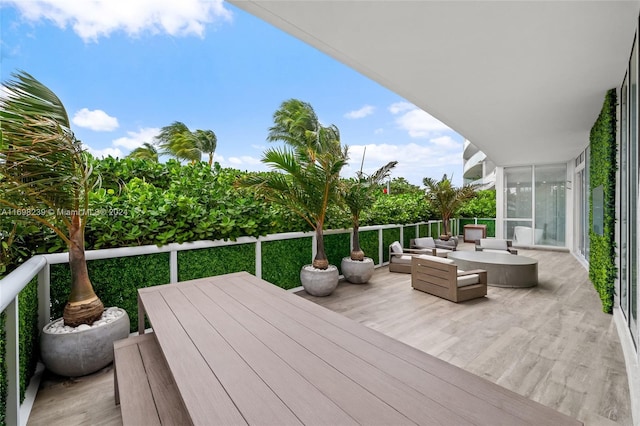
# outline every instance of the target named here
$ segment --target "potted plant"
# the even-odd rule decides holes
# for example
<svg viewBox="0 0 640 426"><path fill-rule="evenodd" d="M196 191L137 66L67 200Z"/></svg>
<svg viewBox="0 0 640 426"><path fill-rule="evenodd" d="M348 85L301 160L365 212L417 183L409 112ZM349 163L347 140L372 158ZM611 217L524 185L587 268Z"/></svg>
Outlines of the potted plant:
<svg viewBox="0 0 640 426"><path fill-rule="evenodd" d="M443 224L443 232L439 239L447 240L451 237L450 226L450 219L466 201L476 196L475 192L477 185L468 184L461 187L455 187L445 173L442 179L438 181L432 178L426 177L422 180L426 188L426 197L433 209L439 212L442 218Z"/></svg>
<svg viewBox="0 0 640 426"><path fill-rule="evenodd" d="M272 142L279 141L284 142L285 146L281 148L272 148L265 151L262 161L276 171L270 173L250 175L238 181L238 185L252 188L268 200L281 205L305 220L315 232L316 242L316 254L311 265L303 266L301 272L301 283L308 293L317 296L325 296L331 294L338 284L339 273L336 265L329 265L324 246L323 231L328 205L333 202L340 202L338 187L340 179L339 174L348 159L348 149L341 147L338 127L321 125L311 105L296 99L291 99L282 103L280 107L274 114L274 125L269 130L268 140Z"/></svg>
<svg viewBox="0 0 640 426"><path fill-rule="evenodd" d="M105 310L101 301L95 293L88 274L84 246L84 230L89 214L88 195L96 181L81 143L71 131L67 113L59 98L47 87L25 72L13 74L14 79L3 84L4 95L0 100L0 117L2 121L2 131L0 135L0 205L16 214L35 221L55 232L67 245L72 279L68 301L64 309L63 320L66 326L87 328L81 332L53 335L47 332L49 325L42 331L41 354L46 366L55 373L72 376L88 374L105 366L113 360L112 341L129 336L129 318L123 310L118 318L103 327L89 327L93 322L101 318Z"/></svg>
<svg viewBox="0 0 640 426"><path fill-rule="evenodd" d="M364 153L360 171L357 172L355 179L350 179L344 183L343 195L344 203L350 211L353 226L352 229L352 247L350 256L342 259L341 268L343 275L348 282L355 283L366 283L372 276L374 269L373 259L365 257L359 241L359 222L362 211L368 208L374 203L375 199L374 193L382 180L389 176L390 171L396 166L397 161L391 161L371 175L367 175L363 173L362 168L364 161Z"/></svg>

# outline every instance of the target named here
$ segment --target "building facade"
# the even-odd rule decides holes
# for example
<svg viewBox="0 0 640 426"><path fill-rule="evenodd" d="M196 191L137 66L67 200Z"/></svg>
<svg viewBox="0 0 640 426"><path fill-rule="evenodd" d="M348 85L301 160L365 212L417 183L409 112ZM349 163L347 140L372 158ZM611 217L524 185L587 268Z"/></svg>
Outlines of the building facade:
<svg viewBox="0 0 640 426"><path fill-rule="evenodd" d="M486 190L495 188L496 165L476 146L468 140L465 139L463 151L463 183L477 185L479 189Z"/></svg>
<svg viewBox="0 0 640 426"><path fill-rule="evenodd" d="M532 2L457 1L453 2L334 2L314 1L296 2L229 0L233 4L295 36L372 79L417 105L473 142L465 145L465 159L469 160L469 178L485 176L481 151L495 163L495 185L497 193L496 236L513 239L517 245L570 251L589 268L603 256L612 257L616 267L609 284L616 287L613 314L624 351L635 422L640 425L640 387L638 310L640 241L640 194L638 120L640 54L638 44L640 1ZM616 198L610 198L611 189L591 178L600 173L591 166L595 154L589 136L610 88L617 93L615 145L615 159L607 163L618 171L611 183ZM615 235L610 254L593 245L608 226L603 219L611 200L615 200Z"/></svg>

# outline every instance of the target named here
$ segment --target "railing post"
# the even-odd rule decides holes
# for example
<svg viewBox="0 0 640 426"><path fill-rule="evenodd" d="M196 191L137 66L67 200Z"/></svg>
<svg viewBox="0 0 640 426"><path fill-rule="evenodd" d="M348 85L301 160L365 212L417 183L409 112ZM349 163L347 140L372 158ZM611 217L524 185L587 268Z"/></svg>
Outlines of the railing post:
<svg viewBox="0 0 640 426"><path fill-rule="evenodd" d="M51 320L50 307L50 265L47 263L38 274L37 278L38 294L38 323L39 331L41 331L46 324Z"/></svg>
<svg viewBox="0 0 640 426"><path fill-rule="evenodd" d="M169 251L170 257L170 283L177 283L178 281L178 260L177 251L173 250Z"/></svg>
<svg viewBox="0 0 640 426"><path fill-rule="evenodd" d="M19 311L18 304L18 296L16 296L13 301L9 304L5 310L6 353L7 390L6 411L5 421L7 425L21 425L20 416L20 384L19 343L19 320L18 315Z"/></svg>
<svg viewBox="0 0 640 426"><path fill-rule="evenodd" d="M383 265L384 261L383 255L384 251L382 250L384 249L383 244L384 243L383 238L383 230L381 227L378 231L379 249L379 265Z"/></svg>
<svg viewBox="0 0 640 426"><path fill-rule="evenodd" d="M404 240L403 236L404 232L404 227L402 224L400 227L400 242L403 247L404 245Z"/></svg>
<svg viewBox="0 0 640 426"><path fill-rule="evenodd" d="M261 246L261 242L259 239L256 241L255 250L255 274L257 278L262 278L262 261Z"/></svg>
<svg viewBox="0 0 640 426"><path fill-rule="evenodd" d="M317 254L317 239L315 231L312 237L312 255L311 262L309 263L313 263L313 258L314 260Z"/></svg>

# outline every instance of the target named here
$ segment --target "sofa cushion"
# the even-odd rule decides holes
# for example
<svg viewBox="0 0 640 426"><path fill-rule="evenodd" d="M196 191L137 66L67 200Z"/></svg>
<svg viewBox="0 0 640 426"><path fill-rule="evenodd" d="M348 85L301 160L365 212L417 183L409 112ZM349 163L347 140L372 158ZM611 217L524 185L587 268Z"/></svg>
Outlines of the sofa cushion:
<svg viewBox="0 0 640 426"><path fill-rule="evenodd" d="M487 249L483 248L482 252L494 253L503 254L509 254L509 252L505 250L495 249Z"/></svg>
<svg viewBox="0 0 640 426"><path fill-rule="evenodd" d="M476 284L479 283L479 275L477 274L469 274L471 275L466 275L457 277L457 286L459 287L463 287Z"/></svg>
<svg viewBox="0 0 640 426"><path fill-rule="evenodd" d="M417 238L414 240L414 244L416 247L423 248L434 248L436 247L434 239L431 237L420 237L422 238Z"/></svg>
<svg viewBox="0 0 640 426"><path fill-rule="evenodd" d="M443 249L437 248L436 251L436 256L443 258L447 258L445 257L449 256L447 255L453 251L448 249Z"/></svg>
<svg viewBox="0 0 640 426"><path fill-rule="evenodd" d="M500 239L481 239L480 242L480 246L484 249L506 250L508 249L507 242L506 240Z"/></svg>
<svg viewBox="0 0 640 426"><path fill-rule="evenodd" d="M429 256L420 256L421 258L426 259L430 261L446 264L453 265L454 263L453 259L448 259L443 257Z"/></svg>
<svg viewBox="0 0 640 426"><path fill-rule="evenodd" d="M392 263L403 264L411 264L412 260L412 256L408 255L393 255L390 260Z"/></svg>
<svg viewBox="0 0 640 426"><path fill-rule="evenodd" d="M392 252L395 253L403 253L403 249L401 244L397 241L394 241L390 246Z"/></svg>

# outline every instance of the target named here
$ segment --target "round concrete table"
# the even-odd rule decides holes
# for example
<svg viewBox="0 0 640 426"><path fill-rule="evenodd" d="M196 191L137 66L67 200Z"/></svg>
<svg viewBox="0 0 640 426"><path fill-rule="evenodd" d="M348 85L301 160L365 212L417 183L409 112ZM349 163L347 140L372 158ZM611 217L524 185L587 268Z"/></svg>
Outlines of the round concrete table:
<svg viewBox="0 0 640 426"><path fill-rule="evenodd" d="M538 261L528 257L517 255L478 251L455 251L448 254L448 258L453 260L456 265L463 270L483 269L487 271L487 284L491 286L502 287L530 287L538 285Z"/></svg>

